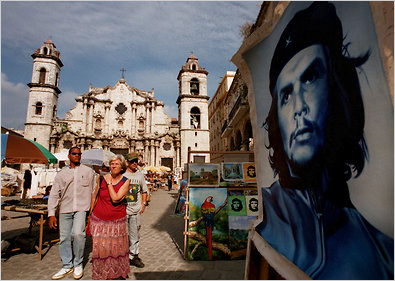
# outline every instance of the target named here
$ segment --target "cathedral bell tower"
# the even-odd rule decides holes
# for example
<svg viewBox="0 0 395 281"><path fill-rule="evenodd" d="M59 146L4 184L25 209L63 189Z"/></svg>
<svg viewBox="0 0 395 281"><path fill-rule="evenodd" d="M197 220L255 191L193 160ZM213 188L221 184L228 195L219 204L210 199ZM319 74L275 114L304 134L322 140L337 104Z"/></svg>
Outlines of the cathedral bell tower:
<svg viewBox="0 0 395 281"><path fill-rule="evenodd" d="M57 111L58 96L61 92L59 89L59 79L60 69L63 65L60 59L60 53L56 48L52 40L47 40L44 44L32 54L33 59L33 70L31 83L27 84L30 88L26 121L25 125L24 136L39 143L49 150L49 141Z"/></svg>
<svg viewBox="0 0 395 281"><path fill-rule="evenodd" d="M181 146L181 151L180 155L181 159L181 167L184 167L184 163L187 163L188 149L203 151L209 151L210 147L209 140L208 113L208 102L209 98L207 95L207 77L208 73L204 68L199 65L198 60L192 53L188 58L186 62L182 67L178 75L177 79L179 82L179 96L177 100L178 108L180 130ZM210 162L210 154L199 154L195 155L192 154L189 161Z"/></svg>

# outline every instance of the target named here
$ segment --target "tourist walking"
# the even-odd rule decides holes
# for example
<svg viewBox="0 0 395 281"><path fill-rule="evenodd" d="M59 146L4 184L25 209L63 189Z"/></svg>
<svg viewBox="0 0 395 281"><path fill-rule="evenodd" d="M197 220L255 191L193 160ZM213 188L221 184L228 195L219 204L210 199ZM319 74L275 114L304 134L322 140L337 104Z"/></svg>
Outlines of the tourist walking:
<svg viewBox="0 0 395 281"><path fill-rule="evenodd" d="M58 222L55 213L57 208L59 208L59 224L60 234L59 253L62 260L62 269L52 276L52 279L60 279L74 270L74 279L80 279L83 275L83 254L85 246L86 234L85 235L86 215L90 207L92 194L95 190L96 176L92 169L84 165L80 165L81 151L79 147L73 147L69 150L68 157L70 161L70 165L65 167L56 175L52 189L49 195L48 204L49 227L53 229L57 228ZM71 254L74 253L74 261ZM73 247L71 242L73 239Z"/></svg>
<svg viewBox="0 0 395 281"><path fill-rule="evenodd" d="M131 153L126 155L127 165L127 170L123 175L130 179L130 184L129 191L126 197L127 205L127 214L129 238L129 254L130 264L140 268L144 267L144 264L138 255L139 253L140 230L141 226L140 220L140 216L144 211L147 204L147 198L148 188L143 174L137 170L138 157L138 153Z"/></svg>
<svg viewBox="0 0 395 281"><path fill-rule="evenodd" d="M92 250L92 279L98 280L126 278L130 271L128 252L128 238L126 218L126 214L125 197L128 191L130 181L126 177L122 175L126 168L125 158L121 155L117 155L109 161L110 165L110 173L105 175L102 180L98 179L96 189L92 198L91 207L94 210L90 216L90 229L92 236L93 243Z"/></svg>

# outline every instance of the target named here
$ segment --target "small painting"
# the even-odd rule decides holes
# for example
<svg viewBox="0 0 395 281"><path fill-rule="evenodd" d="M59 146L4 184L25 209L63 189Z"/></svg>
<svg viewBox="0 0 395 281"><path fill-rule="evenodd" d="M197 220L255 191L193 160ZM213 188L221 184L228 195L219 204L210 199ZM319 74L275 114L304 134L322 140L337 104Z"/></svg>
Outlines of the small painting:
<svg viewBox="0 0 395 281"><path fill-rule="evenodd" d="M222 163L222 178L226 181L242 181L243 179L243 170L242 163Z"/></svg>
<svg viewBox="0 0 395 281"><path fill-rule="evenodd" d="M248 238L248 231L249 221L256 219L256 217L242 216L229 216L229 242L231 253L231 259L245 259L247 250Z"/></svg>
<svg viewBox="0 0 395 281"><path fill-rule="evenodd" d="M189 191L189 218L188 231L189 235L188 244L188 260L223 260L230 259L229 238L229 225L227 207L227 188L191 188Z"/></svg>
<svg viewBox="0 0 395 281"><path fill-rule="evenodd" d="M257 217L259 213L258 211L259 209L259 205L258 196L256 195L247 195L246 197L245 195L246 202L246 206L247 216L253 216Z"/></svg>
<svg viewBox="0 0 395 281"><path fill-rule="evenodd" d="M228 200L229 206L228 208L229 216L245 216L247 215L246 210L245 196L228 196Z"/></svg>
<svg viewBox="0 0 395 281"><path fill-rule="evenodd" d="M245 163L243 163L243 169L244 181L247 182L256 182L256 176L255 163L249 162Z"/></svg>
<svg viewBox="0 0 395 281"><path fill-rule="evenodd" d="M214 187L219 185L219 168L220 168L219 164L189 164L188 182L190 186L203 186Z"/></svg>

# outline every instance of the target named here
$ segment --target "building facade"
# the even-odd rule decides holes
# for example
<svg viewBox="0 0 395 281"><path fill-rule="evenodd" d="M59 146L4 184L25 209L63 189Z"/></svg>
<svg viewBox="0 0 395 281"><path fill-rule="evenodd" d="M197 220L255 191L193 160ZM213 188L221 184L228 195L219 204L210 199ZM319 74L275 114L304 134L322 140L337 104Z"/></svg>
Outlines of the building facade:
<svg viewBox="0 0 395 281"><path fill-rule="evenodd" d="M25 137L36 141L54 153L68 149L74 146L79 146L83 151L92 148L101 148L119 154L125 154L131 152L138 152L140 161L147 165L160 166L166 166L171 168L182 167L187 160L187 147L209 150L209 140L207 98L207 71L198 64L197 58L192 55L187 59L187 63L183 65L178 76L179 84L179 96L177 101L179 109L179 121L175 118L171 118L165 113L163 102L155 98L154 89L150 91L140 90L127 84L123 76L115 85L100 88L89 85L89 90L76 98L76 106L67 112L65 118L56 118L58 95L62 92L58 89L60 69L63 65L60 59L60 54L51 40L47 40L42 47L36 50L32 56L34 58L32 82L28 84L30 88L27 116L25 126Z"/></svg>
<svg viewBox="0 0 395 281"><path fill-rule="evenodd" d="M221 132L221 138L226 141L226 145L225 150L238 151L253 151L254 149L253 135L250 116L250 108L248 98L248 88L246 84L243 80L239 70L237 70L227 95L224 100L224 105L225 117Z"/></svg>
<svg viewBox="0 0 395 281"><path fill-rule="evenodd" d="M224 123L227 118L225 107L225 98L227 97L229 89L230 88L235 75L235 71L226 71L226 72L219 85L214 95L209 104L209 114L210 136L210 151L225 151L228 145L226 138L222 138L222 128Z"/></svg>

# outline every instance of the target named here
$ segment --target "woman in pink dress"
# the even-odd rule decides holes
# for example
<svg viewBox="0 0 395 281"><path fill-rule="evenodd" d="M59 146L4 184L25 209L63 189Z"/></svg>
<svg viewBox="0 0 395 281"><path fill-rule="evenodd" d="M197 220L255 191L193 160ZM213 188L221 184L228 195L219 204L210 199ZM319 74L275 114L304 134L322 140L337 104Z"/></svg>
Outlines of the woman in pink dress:
<svg viewBox="0 0 395 281"><path fill-rule="evenodd" d="M92 237L93 241L92 252L92 279L98 280L119 279L125 279L130 271L129 260L129 247L126 218L126 211L124 199L128 191L130 181L122 175L126 167L125 158L121 155L117 155L110 160L110 167L111 173L104 176L98 183L92 201L93 207L97 193L99 192L98 198L90 219Z"/></svg>

